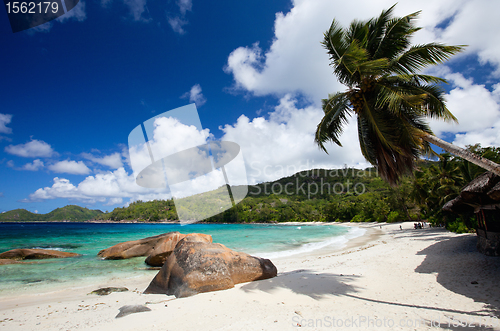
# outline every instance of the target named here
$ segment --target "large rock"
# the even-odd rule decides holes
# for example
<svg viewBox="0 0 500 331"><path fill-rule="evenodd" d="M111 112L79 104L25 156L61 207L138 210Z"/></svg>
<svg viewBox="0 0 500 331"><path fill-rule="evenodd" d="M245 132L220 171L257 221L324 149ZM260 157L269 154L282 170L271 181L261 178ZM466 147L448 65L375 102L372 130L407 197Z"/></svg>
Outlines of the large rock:
<svg viewBox="0 0 500 331"><path fill-rule="evenodd" d="M97 255L105 259L125 259L142 256L148 256L145 262L152 266L162 266L165 261L174 249L176 245L179 241L187 236L191 236L195 235L204 237L211 242L213 238L209 235L201 234L182 234L178 232L168 232L170 233L161 234L156 236L145 238L139 240L129 241L117 244L109 248L100 251Z"/></svg>
<svg viewBox="0 0 500 331"><path fill-rule="evenodd" d="M144 293L174 295L178 297L185 297L204 292L228 289L239 283L270 278L277 276L277 269L270 260L251 256L247 254L233 251L221 244L210 242L201 236L192 236L183 239L178 243L173 252L168 258L160 271L152 281Z"/></svg>
<svg viewBox="0 0 500 331"><path fill-rule="evenodd" d="M54 250L38 249L13 249L0 254L0 259L22 260L29 259L39 259L60 258L64 258L71 257L80 256L80 254L58 251Z"/></svg>

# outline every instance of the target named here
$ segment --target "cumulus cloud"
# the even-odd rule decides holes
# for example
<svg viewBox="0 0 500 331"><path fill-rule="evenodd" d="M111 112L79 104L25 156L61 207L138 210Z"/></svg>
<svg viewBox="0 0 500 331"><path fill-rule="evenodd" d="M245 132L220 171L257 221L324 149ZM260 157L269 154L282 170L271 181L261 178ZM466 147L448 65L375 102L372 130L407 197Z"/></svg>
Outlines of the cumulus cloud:
<svg viewBox="0 0 500 331"><path fill-rule="evenodd" d="M7 127L7 125L11 122L12 116L13 115L8 114L4 114L0 113L0 133L9 134L13 133L12 132L12 129Z"/></svg>
<svg viewBox="0 0 500 331"><path fill-rule="evenodd" d="M484 0L470 1L461 1L460 6L449 25L443 29L436 30L437 35L444 41L451 44L459 44L468 45L464 55L477 55L482 63L488 62L496 68L495 75L500 77L500 34L497 33L500 27L497 14L500 10L500 2Z"/></svg>
<svg viewBox="0 0 500 331"><path fill-rule="evenodd" d="M364 20L379 15L382 8L388 8L395 3L389 0L372 1L364 0L354 0L347 4L339 0L320 0L316 1L296 0L292 9L287 13L277 13L274 27L275 37L269 49L263 50L257 43L250 46L243 45L237 48L229 55L225 71L233 76L235 89L250 92L257 96L273 94L280 96L292 92L298 92L308 97L317 104L330 93L345 89L335 78L329 65L328 56L320 43L323 38L323 34L329 27L334 17L341 25L346 26L354 19ZM437 1L426 0L417 2L405 0L398 2L395 15L402 16L422 9L418 24L424 28L415 35L414 43L432 42L437 40L450 44L466 44L470 42L475 45L469 52L479 52L481 58L491 61L500 53L497 49L500 36L495 33L485 33L485 31L497 31L500 26L500 22L495 19L485 19L482 15L489 17L498 11L500 4L489 1L479 1L485 6L478 5L478 1L454 1L449 0ZM444 29L437 26L442 22L451 19L452 23ZM490 38L486 44L472 38ZM469 15L469 8L474 14ZM468 30L465 35L461 30Z"/></svg>
<svg viewBox="0 0 500 331"><path fill-rule="evenodd" d="M22 157L28 157L32 158L41 157L51 157L57 155L57 154L52 148L49 144L43 141L35 139L33 139L25 144L11 145L5 147L5 151L10 154Z"/></svg>
<svg viewBox="0 0 500 331"><path fill-rule="evenodd" d="M64 173L82 175L88 174L91 172L89 168L81 161L64 160L48 166L48 169L54 172L59 173Z"/></svg>
<svg viewBox="0 0 500 331"><path fill-rule="evenodd" d="M320 0L316 1L294 0L292 9L287 13L277 13L274 25L274 38L269 49L264 49L257 43L250 45L242 45L231 52L228 57L225 72L232 75L234 81L232 89L259 96L270 95L282 97L288 93L298 93L306 97L316 106L330 93L345 90L332 73L327 55L320 43L334 17L341 26L346 26L354 19L365 20L379 15L382 8L389 8L395 2L387 0L374 1L356 0L346 3L339 0ZM415 1L403 0L396 3L395 16L401 16L422 10L417 24L424 28L416 33L413 43L418 44L437 41L447 44L469 44L465 52L451 60L463 59L467 56L475 56L483 63L489 63L495 68L493 74L499 75L500 70L500 34L496 33L500 28L500 21L493 16L500 10L500 3L485 0L435 1L431 0ZM451 125L432 121L431 126L439 136L447 132L456 134L455 143L462 145L480 142L484 145L499 145L499 88L488 89L465 78L461 74L448 71L444 75L456 86L447 96L449 109L459 118L460 125Z"/></svg>
<svg viewBox="0 0 500 331"><path fill-rule="evenodd" d="M67 179L63 178L55 177L52 186L41 188L29 195L25 202L62 198L70 199L92 203L101 202L110 205L118 203L122 203L124 198L128 198L132 201L141 200L146 201L156 199L169 199L170 195L167 190L154 190L142 188L135 183L135 177L127 173L124 168L120 168L112 172L109 172L87 177L76 186Z"/></svg>
<svg viewBox="0 0 500 331"><path fill-rule="evenodd" d="M82 156L86 159L98 164L106 166L113 169L117 169L123 166L122 157L120 153L117 152L112 154L103 156L96 156L92 154L88 153L82 153Z"/></svg>
<svg viewBox="0 0 500 331"><path fill-rule="evenodd" d="M357 137L357 125L353 117L341 138L344 147L335 146L331 144L326 145L330 154L323 153L314 143L314 134L317 126L323 115L323 111L315 106L297 107L297 101L290 95L285 95L268 118L260 117L251 120L242 114L234 125L225 125L222 129L224 133L222 140L232 141L239 144L246 163L248 179L252 183L275 180L281 177L291 175L299 171L317 168L340 168L346 164L353 165L363 168L368 166L361 154Z"/></svg>
<svg viewBox="0 0 500 331"><path fill-rule="evenodd" d="M452 143L462 147L479 143L483 146L500 146L500 84L493 85L491 89L486 88L486 86L481 84L475 84L472 78L466 78L460 73L453 73L446 65L430 72L430 73L447 79L452 88L446 95L446 99L448 108L455 116L460 123L445 122L436 120L430 120L430 124L433 131L436 135L441 136L452 134L451 139Z"/></svg>
<svg viewBox="0 0 500 331"><path fill-rule="evenodd" d="M483 85L474 84L473 79L466 79L461 73L452 73L448 68L442 68L441 72L441 76L445 78L451 83L453 87L446 96L448 109L457 117L459 124L445 122L434 120L431 121L431 127L436 135L442 135L446 132L456 134L454 143L460 146L472 144L480 143L484 146L496 145L500 145L500 85L495 85L492 92Z"/></svg>
<svg viewBox="0 0 500 331"><path fill-rule="evenodd" d="M39 159L35 159L32 163L28 163L22 166L24 167L20 168L23 170L33 171L37 171L44 167L44 163Z"/></svg>
<svg viewBox="0 0 500 331"><path fill-rule="evenodd" d="M195 84L190 90L182 95L181 98L189 98L190 103L195 103L197 107L200 107L206 103L206 99L202 93L202 90L200 84Z"/></svg>

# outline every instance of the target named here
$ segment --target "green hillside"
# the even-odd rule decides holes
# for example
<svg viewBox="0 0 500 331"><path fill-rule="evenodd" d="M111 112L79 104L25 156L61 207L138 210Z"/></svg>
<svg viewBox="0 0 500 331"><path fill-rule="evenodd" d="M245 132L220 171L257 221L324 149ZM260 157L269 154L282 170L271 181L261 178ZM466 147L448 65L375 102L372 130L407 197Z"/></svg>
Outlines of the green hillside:
<svg viewBox="0 0 500 331"><path fill-rule="evenodd" d="M9 222L30 221L44 221L45 219L45 215L32 213L24 209L17 209L9 211L0 214L0 221L3 222Z"/></svg>
<svg viewBox="0 0 500 331"><path fill-rule="evenodd" d="M99 210L92 210L74 205L69 205L64 207L56 209L46 214L38 214L32 213L24 209L19 209L13 210L0 214L0 222L28 222L43 221L47 222L64 221L80 222L94 219L103 213Z"/></svg>
<svg viewBox="0 0 500 331"><path fill-rule="evenodd" d="M365 169L343 168L345 169L317 169L300 172L292 176L282 178L278 180L249 186L247 197L234 207L207 219L203 222L221 222L225 223L244 222L249 223L253 222L266 223L297 221L395 221L405 219L418 219L418 209L409 199L409 178L396 188L391 187L381 179L373 168ZM111 212L100 215L99 219L112 221L131 220L141 221L178 220L175 206L173 200L161 201L156 200L147 202L137 201L124 208L117 208ZM226 188L220 188L199 197L195 196L183 199L182 208L187 208L194 213L208 213L221 204L221 192ZM232 187L233 191L242 187Z"/></svg>

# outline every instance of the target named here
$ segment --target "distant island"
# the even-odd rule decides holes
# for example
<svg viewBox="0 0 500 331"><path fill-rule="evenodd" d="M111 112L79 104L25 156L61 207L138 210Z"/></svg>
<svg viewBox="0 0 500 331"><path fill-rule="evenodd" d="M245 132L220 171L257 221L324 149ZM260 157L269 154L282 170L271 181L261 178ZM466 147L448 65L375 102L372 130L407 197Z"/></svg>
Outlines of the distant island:
<svg viewBox="0 0 500 331"><path fill-rule="evenodd" d="M69 205L64 207L56 209L46 214L39 214L30 212L24 209L17 209L5 212L0 214L0 222L59 222L63 221L78 222L83 222L98 218L103 212L99 210L92 210L75 205Z"/></svg>

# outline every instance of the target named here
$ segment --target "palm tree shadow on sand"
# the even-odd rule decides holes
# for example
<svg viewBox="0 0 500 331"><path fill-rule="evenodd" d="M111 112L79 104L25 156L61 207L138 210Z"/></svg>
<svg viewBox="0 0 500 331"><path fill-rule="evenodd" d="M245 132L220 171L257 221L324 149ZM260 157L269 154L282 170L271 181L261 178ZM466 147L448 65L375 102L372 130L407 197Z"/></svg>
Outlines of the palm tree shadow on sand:
<svg viewBox="0 0 500 331"><path fill-rule="evenodd" d="M358 292L355 286L349 284L360 276L325 273L319 273L303 269L280 274L274 278L263 281L253 282L247 284L241 287L244 292L262 291L271 293L280 288L289 289L297 294L305 295L317 300L329 295L340 296Z"/></svg>
<svg viewBox="0 0 500 331"><path fill-rule="evenodd" d="M422 250L417 254L426 256L423 262L415 270L415 272L428 274L433 273L437 274L436 281L447 289L453 292L467 297L472 299L476 302L481 302L485 304L484 313L500 317L500 289L498 286L498 280L500 277L500 257L495 257L485 256L477 251L476 247L477 237L469 235L464 235L440 241Z"/></svg>

